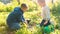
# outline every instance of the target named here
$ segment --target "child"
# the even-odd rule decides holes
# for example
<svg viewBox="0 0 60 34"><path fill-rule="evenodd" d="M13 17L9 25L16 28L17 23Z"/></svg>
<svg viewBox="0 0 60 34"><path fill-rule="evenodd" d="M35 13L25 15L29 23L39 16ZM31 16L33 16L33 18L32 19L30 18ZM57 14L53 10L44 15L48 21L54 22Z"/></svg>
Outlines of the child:
<svg viewBox="0 0 60 34"><path fill-rule="evenodd" d="M25 20L23 14L27 9L28 8L26 4L22 3L24 4L21 4L21 8L19 7L15 7L13 12L10 13L7 19L7 24L9 29L9 33L7 34L16 34L13 32L17 30L21 28L20 27L19 23L21 22L25 22Z"/></svg>
<svg viewBox="0 0 60 34"><path fill-rule="evenodd" d="M42 10L41 15L43 19L40 25L41 26L46 26L50 25L50 10L48 6L46 5L45 0L37 0L39 5L41 6Z"/></svg>
<svg viewBox="0 0 60 34"><path fill-rule="evenodd" d="M40 24L41 28L43 25L43 28L44 26L43 31L44 29L43 34L48 33L52 32L51 31L49 27L50 23L51 25L50 20L50 10L48 6L46 5L45 0L38 0L38 4L41 6L42 10L41 15L43 19L41 23Z"/></svg>
<svg viewBox="0 0 60 34"><path fill-rule="evenodd" d="M46 5L45 0L37 0L39 5L41 6L42 10L41 15L43 19L41 23L40 24L41 28L43 26L45 28L42 28L43 30L42 34L47 34L51 32L50 28L49 27L50 23L51 25L50 20L50 10L48 6Z"/></svg>

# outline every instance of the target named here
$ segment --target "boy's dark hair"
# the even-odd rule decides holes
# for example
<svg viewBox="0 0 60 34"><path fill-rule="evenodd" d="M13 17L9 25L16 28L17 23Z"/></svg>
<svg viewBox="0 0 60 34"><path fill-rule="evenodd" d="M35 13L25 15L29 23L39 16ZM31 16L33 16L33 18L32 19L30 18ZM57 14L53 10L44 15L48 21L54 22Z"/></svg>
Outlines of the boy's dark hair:
<svg viewBox="0 0 60 34"><path fill-rule="evenodd" d="M22 3L24 4L21 4L21 8L28 8L26 4Z"/></svg>

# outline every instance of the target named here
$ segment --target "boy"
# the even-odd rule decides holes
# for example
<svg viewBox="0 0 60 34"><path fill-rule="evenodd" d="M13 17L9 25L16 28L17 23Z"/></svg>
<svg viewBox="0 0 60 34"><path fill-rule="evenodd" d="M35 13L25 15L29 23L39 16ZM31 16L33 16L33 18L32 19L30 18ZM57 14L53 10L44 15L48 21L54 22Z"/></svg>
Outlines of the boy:
<svg viewBox="0 0 60 34"><path fill-rule="evenodd" d="M50 10L48 6L46 5L45 0L37 0L39 5L41 6L42 10L41 15L43 19L40 25L41 26L46 26L50 25Z"/></svg>
<svg viewBox="0 0 60 34"><path fill-rule="evenodd" d="M41 15L43 19L41 23L40 24L41 28L43 26L44 27L43 30L42 34L46 34L45 33L47 34L51 32L51 28L49 28L50 24L51 24L50 21L50 10L48 6L46 5L45 0L37 0L39 5L41 6L42 10Z"/></svg>
<svg viewBox="0 0 60 34"><path fill-rule="evenodd" d="M26 4L22 3L24 4L21 4L21 8L19 7L15 7L13 12L10 13L7 19L7 24L9 29L9 33L7 34L16 34L13 32L17 30L21 28L20 27L19 23L21 22L25 22L25 20L23 14L27 9L28 8Z"/></svg>

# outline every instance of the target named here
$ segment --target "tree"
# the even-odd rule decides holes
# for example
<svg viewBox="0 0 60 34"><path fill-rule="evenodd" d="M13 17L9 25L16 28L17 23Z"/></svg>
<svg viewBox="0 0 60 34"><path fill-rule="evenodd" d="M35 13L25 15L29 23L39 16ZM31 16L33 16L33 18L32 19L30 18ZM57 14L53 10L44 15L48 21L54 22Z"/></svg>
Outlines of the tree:
<svg viewBox="0 0 60 34"><path fill-rule="evenodd" d="M20 4L20 0L17 0L18 4L19 6Z"/></svg>

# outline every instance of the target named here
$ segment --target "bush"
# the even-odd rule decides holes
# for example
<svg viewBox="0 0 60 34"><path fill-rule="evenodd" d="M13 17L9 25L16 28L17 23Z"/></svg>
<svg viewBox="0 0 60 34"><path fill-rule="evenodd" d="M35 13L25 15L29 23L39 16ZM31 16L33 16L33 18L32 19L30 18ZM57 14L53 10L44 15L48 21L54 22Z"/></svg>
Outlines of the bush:
<svg viewBox="0 0 60 34"><path fill-rule="evenodd" d="M60 3L58 2L56 2L53 6L51 10L52 10L52 15L56 17L55 18L57 21L57 23L60 23Z"/></svg>
<svg viewBox="0 0 60 34"><path fill-rule="evenodd" d="M1 1L0 4L0 12L3 12L4 11L5 13L6 5L4 5Z"/></svg>

